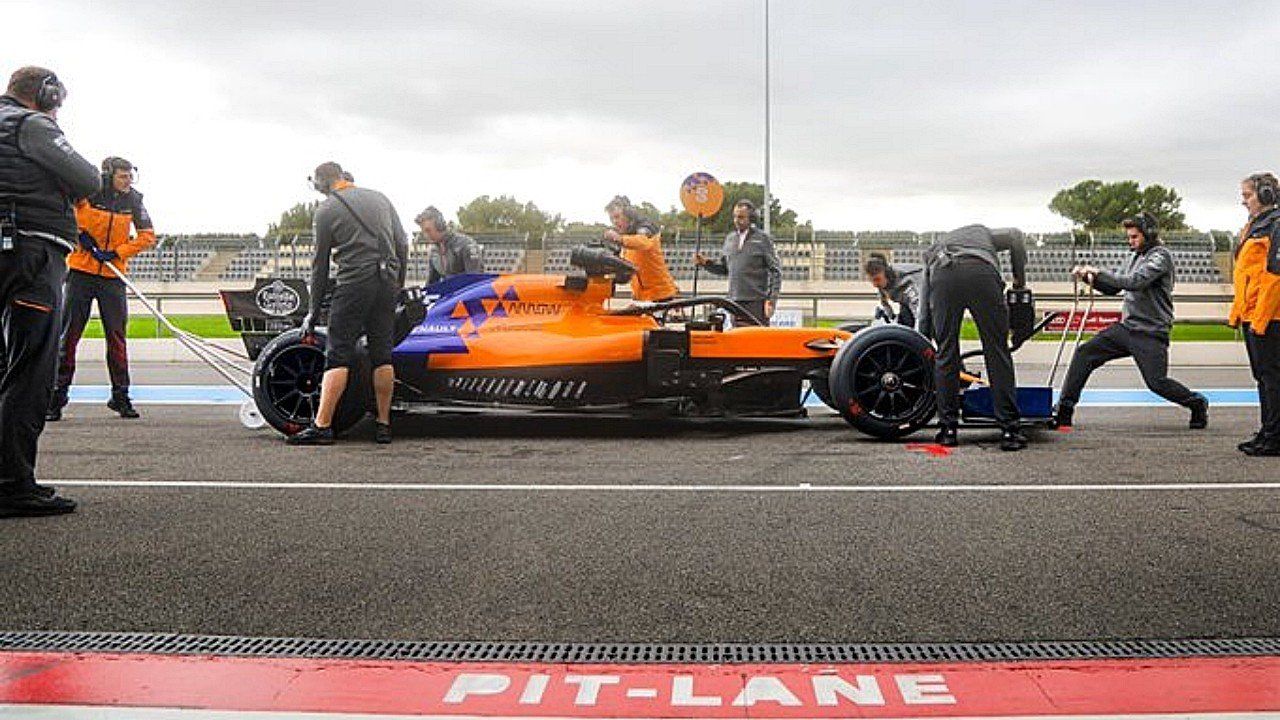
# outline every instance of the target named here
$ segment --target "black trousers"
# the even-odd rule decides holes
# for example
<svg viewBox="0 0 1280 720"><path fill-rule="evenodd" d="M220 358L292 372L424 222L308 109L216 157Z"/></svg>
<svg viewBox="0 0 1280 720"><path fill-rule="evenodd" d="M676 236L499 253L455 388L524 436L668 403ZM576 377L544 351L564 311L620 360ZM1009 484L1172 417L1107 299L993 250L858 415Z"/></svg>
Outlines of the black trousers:
<svg viewBox="0 0 1280 720"><path fill-rule="evenodd" d="M4 360L0 376L0 496L26 495L34 490L38 439L44 428L56 358L63 279L66 272L65 253L45 240L21 240L14 250L0 252L0 333L3 337Z"/></svg>
<svg viewBox="0 0 1280 720"><path fill-rule="evenodd" d="M1201 396L1168 376L1169 338L1152 333L1136 332L1118 323L1109 327L1079 347L1068 370L1059 402L1063 407L1074 407L1079 400L1082 391L1092 372L1110 361L1132 356L1148 389L1172 403L1187 406Z"/></svg>
<svg viewBox="0 0 1280 720"><path fill-rule="evenodd" d="M90 316L93 303L97 302L106 342L106 359L113 396L127 396L130 385L127 348L128 305L125 284L117 278L109 278L71 270L67 275L65 286L65 301L59 346L57 378L52 401L58 407L64 406L75 374L77 349Z"/></svg>
<svg viewBox="0 0 1280 720"><path fill-rule="evenodd" d="M1004 295L1004 283L997 269L988 263L978 260L956 259L946 266L932 269L929 291L930 312L938 348L937 363L937 385L939 417L943 426L956 426L960 418L960 384L961 361L960 336L964 313L968 310L977 326L981 342L997 420L1005 428L1018 426L1020 417L1016 402L1016 380L1012 354L1009 347L1009 320Z"/></svg>
<svg viewBox="0 0 1280 720"><path fill-rule="evenodd" d="M736 312L734 314L734 323L739 326L770 326L770 320L765 311L765 299L759 299L757 300L735 300L736 303L741 306L754 317L749 317Z"/></svg>
<svg viewBox="0 0 1280 720"><path fill-rule="evenodd" d="M1269 324L1265 335L1260 336L1255 334L1247 323L1244 327L1244 337L1253 376L1257 382L1261 408L1261 428L1259 434L1265 441L1280 442L1280 321L1274 321Z"/></svg>

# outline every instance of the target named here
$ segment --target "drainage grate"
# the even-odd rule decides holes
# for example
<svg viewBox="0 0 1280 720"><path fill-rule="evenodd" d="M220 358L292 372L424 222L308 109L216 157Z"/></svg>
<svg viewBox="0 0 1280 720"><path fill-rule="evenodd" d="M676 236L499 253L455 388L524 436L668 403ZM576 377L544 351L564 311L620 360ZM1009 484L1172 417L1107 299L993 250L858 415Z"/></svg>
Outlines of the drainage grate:
<svg viewBox="0 0 1280 720"><path fill-rule="evenodd" d="M1280 655L1280 638L1094 641L1002 643L820 644L617 644L505 642L436 642L377 640L347 640L134 633L41 632L0 632L0 651L88 652L402 660L459 662L601 663L764 664L938 662L1163 658L1210 656L1257 656Z"/></svg>

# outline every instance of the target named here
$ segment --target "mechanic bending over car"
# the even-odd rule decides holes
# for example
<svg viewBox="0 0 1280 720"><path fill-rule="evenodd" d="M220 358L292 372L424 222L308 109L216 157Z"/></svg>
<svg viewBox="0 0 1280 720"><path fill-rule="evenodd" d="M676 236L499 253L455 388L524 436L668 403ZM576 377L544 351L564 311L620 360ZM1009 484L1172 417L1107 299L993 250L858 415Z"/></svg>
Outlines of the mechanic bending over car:
<svg viewBox="0 0 1280 720"><path fill-rule="evenodd" d="M726 236L721 256L713 261L699 253L694 255L694 262L713 274L729 277L729 298L743 307L751 316L735 313L735 322L746 325L759 325L768 326L776 308L782 282L781 264L772 239L769 234L755 226L756 210L754 203L747 199L740 199L733 206L733 228Z"/></svg>
<svg viewBox="0 0 1280 720"><path fill-rule="evenodd" d="M330 306L325 366L319 407L312 425L287 439L292 445L329 445L334 443L333 417L357 360L357 343L362 336L366 337L376 402L376 443L391 443L390 408L395 379L392 357L395 312L407 271L408 239L391 202L380 192L356 186L343 178L343 169L335 162L319 164L312 179L313 188L327 196L314 213L315 256L310 283L310 310L302 325L304 335L311 335L329 283L330 256L339 265Z"/></svg>
<svg viewBox="0 0 1280 720"><path fill-rule="evenodd" d="M924 266L912 263L890 263L886 255L879 253L871 253L864 266L865 275L879 293L880 305L876 311L876 317L916 329L927 336L932 336L931 329L922 328L919 321L924 319L920 309L921 287L924 282ZM894 312L889 302L897 304L898 310Z"/></svg>
<svg viewBox="0 0 1280 720"><path fill-rule="evenodd" d="M1074 267L1073 275L1107 296L1123 293L1122 320L1099 333L1076 351L1068 370L1055 416L1058 427L1072 427L1074 408L1091 373L1111 360L1132 356L1149 390L1171 402L1190 409L1190 429L1207 428L1209 403L1206 397L1191 390L1168 376L1170 334L1173 325L1174 311L1172 294L1176 272L1172 253L1161 243L1156 218L1144 212L1122 221L1132 253L1118 271L1110 272L1087 265Z"/></svg>
<svg viewBox="0 0 1280 720"><path fill-rule="evenodd" d="M1257 382L1260 400L1261 426L1255 437L1238 444L1238 449L1250 456L1280 456L1280 210L1276 207L1280 198L1280 182L1272 173L1255 173L1241 182L1242 203L1248 211L1249 219L1241 234L1235 255L1235 267L1233 275L1234 299L1229 318L1229 325L1242 330L1253 376Z"/></svg>
<svg viewBox="0 0 1280 720"><path fill-rule="evenodd" d="M414 218L424 237L431 243L428 258L428 284L432 284L459 274L484 273L483 248L474 239L451 228L440 211L433 206L429 206Z"/></svg>
<svg viewBox="0 0 1280 720"><path fill-rule="evenodd" d="M605 207L613 227L604 232L604 243L637 269L630 281L633 300L644 302L660 302L674 299L678 293L678 287L668 268L663 254L659 229L654 223L640 215L639 211L626 196L619 195L614 197Z"/></svg>
<svg viewBox="0 0 1280 720"><path fill-rule="evenodd" d="M961 328L965 310L970 312L978 329L997 420L1002 428L1001 451L1019 451L1029 443L1021 428L1020 414L1016 401L1016 377L1009 341L1009 319L998 253L1009 252L1015 290L1025 288L1027 256L1024 234L1017 228L992 229L976 224L956 229L936 239L924 253L926 276L922 310L927 314L922 326L933 328L937 346L937 401L941 426L935 441L944 446L953 447L958 444L958 427L960 416Z"/></svg>

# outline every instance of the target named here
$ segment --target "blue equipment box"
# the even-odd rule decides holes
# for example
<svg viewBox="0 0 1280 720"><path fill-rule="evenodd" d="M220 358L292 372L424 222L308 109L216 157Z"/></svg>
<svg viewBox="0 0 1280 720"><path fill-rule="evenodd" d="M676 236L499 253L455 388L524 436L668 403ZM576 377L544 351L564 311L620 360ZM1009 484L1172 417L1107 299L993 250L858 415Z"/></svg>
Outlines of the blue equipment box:
<svg viewBox="0 0 1280 720"><path fill-rule="evenodd" d="M1024 419L1039 419L1053 417L1053 391L1052 387L1034 386L1017 387L1016 400L1020 413ZM962 415L966 418L994 418L994 405L990 389L982 385L974 385L963 392L962 405Z"/></svg>

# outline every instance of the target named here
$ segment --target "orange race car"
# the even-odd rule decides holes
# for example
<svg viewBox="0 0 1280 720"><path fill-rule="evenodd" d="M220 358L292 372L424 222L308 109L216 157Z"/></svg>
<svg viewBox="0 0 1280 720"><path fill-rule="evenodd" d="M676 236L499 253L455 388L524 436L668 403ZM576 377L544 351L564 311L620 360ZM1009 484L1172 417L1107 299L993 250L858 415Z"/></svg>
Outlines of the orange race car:
<svg viewBox="0 0 1280 720"><path fill-rule="evenodd" d="M566 275L464 275L405 292L399 310L394 360L397 376L396 407L456 412L521 409L532 412L593 413L683 417L804 417L804 383L860 430L882 437L896 437L916 430L933 418L933 344L905 328L878 327L857 337L845 329L742 327L726 328L725 319L735 304L721 297L703 297L609 308L616 283L628 281L632 266L601 248L576 248L570 262L582 272ZM301 282L261 281L255 291L223 293L232 320L256 358L253 381L254 399L263 417L277 430L291 435L307 425L317 407L325 338L323 329L307 338L294 326L306 303ZM350 386L333 424L339 432L355 424L369 408L370 387ZM831 381L833 362L843 346L839 373L845 376ZM258 312L242 310L251 296Z"/></svg>

